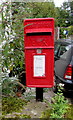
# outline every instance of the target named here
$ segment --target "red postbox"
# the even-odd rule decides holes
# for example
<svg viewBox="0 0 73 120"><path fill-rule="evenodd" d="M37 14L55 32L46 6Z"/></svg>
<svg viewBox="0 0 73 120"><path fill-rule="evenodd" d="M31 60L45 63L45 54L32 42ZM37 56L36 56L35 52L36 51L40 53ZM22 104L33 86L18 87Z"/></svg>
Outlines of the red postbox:
<svg viewBox="0 0 73 120"><path fill-rule="evenodd" d="M24 20L24 40L25 54L25 58L26 74L26 86L29 87L37 87L46 88L46 87L48 88L53 87L54 83L54 19L52 18L36 18L34 19L28 19Z"/></svg>

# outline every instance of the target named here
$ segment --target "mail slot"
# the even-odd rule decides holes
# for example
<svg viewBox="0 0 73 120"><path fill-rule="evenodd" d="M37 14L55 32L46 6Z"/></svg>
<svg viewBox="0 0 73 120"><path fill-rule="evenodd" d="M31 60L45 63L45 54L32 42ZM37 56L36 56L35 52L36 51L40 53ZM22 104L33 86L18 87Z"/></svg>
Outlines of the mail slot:
<svg viewBox="0 0 73 120"><path fill-rule="evenodd" d="M46 88L46 87L48 88L53 87L54 83L54 18L36 18L38 19L34 18L36 19L28 19L24 20L24 38L25 58L26 74L26 83L27 87L39 87Z"/></svg>

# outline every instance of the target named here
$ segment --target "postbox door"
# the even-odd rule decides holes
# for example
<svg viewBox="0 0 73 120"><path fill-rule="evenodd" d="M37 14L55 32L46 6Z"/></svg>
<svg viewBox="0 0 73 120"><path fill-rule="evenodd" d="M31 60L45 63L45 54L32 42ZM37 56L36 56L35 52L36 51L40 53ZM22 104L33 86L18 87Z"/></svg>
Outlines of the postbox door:
<svg viewBox="0 0 73 120"><path fill-rule="evenodd" d="M28 87L48 87L48 88L53 86L54 84L54 78L53 80L54 76L54 19L52 18L39 18L41 19L37 18L39 19L29 19L24 21L25 28L24 29L24 40L25 52L25 56L26 72L26 83Z"/></svg>

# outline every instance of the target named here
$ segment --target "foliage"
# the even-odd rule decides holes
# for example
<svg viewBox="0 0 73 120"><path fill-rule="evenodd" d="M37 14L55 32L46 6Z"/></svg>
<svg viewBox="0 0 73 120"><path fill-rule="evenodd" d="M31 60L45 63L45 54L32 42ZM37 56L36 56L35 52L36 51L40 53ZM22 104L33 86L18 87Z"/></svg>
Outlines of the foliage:
<svg viewBox="0 0 73 120"><path fill-rule="evenodd" d="M73 118L73 104L71 104L70 103L69 108L65 116L65 118L68 118L72 120Z"/></svg>
<svg viewBox="0 0 73 120"><path fill-rule="evenodd" d="M2 52L3 63L2 64L3 72L8 71L6 70L10 70L11 73L12 71L12 76L17 75L23 71L24 71L25 67L24 69L24 41L23 39L24 35L23 29L24 31L23 21L24 19L29 18L47 17L52 17L56 18L57 14L57 12L55 8L55 6L53 2L33 2L25 3L19 2L15 2L9 3L11 2L7 2L2 4L2 32L1 30L2 34L2 39L4 43L5 44L2 44L3 51Z"/></svg>
<svg viewBox="0 0 73 120"><path fill-rule="evenodd" d="M41 17L39 18L44 17L42 18L49 17L54 17L55 19L56 15L56 11L55 6L53 2L36 2L32 3L30 7L29 7L31 11L31 7L32 9L31 13L32 11L32 17L35 18L37 18Z"/></svg>
<svg viewBox="0 0 73 120"><path fill-rule="evenodd" d="M68 2L64 2L63 6L55 8L54 2L50 1L52 2L27 2L29 3L21 2L7 2L3 3L1 8L2 12L2 22L1 26L2 26L1 34L2 42L3 40L2 47L3 48L2 55L3 62L2 65L3 71L11 70L9 71L14 73L12 73L12 76L17 75L22 72L25 68L24 67L24 43L23 36L24 38L23 25L23 20L27 18L32 18L51 17L55 18L55 25L61 27L67 27L71 25L70 18L73 16L70 16L71 9L68 8L72 8L72 4L68 4ZM62 37L64 37L64 36L61 31Z"/></svg>
<svg viewBox="0 0 73 120"><path fill-rule="evenodd" d="M3 6L3 25L4 23L3 29L4 35L3 33L4 37L3 36L5 43L2 47L3 47L2 55L3 57L3 63L2 65L4 73L5 71L4 67L5 68L6 66L7 70L13 71L13 75L19 74L24 68L24 54L23 50L24 52L23 37L23 18L20 18L23 16L22 12L20 10L20 9L15 9L15 12L14 9L13 5L16 5L14 4L12 5L9 3L5 4ZM13 15L9 15L11 14L10 11L10 9ZM21 12L21 13L22 16L21 15L20 17L20 12ZM17 14L16 16L16 12L17 10ZM13 13L14 11L15 13L15 14ZM5 12L5 16L4 14Z"/></svg>
<svg viewBox="0 0 73 120"><path fill-rule="evenodd" d="M10 120L14 119L15 120L19 120L19 118L28 118L28 119L32 117L29 115L24 114L20 114L16 113L16 114L11 115L13 114L8 114L12 116L11 117L7 117L4 115L3 114L1 118L3 118L0 120L6 120L10 119Z"/></svg>
<svg viewBox="0 0 73 120"><path fill-rule="evenodd" d="M18 87L18 82L17 78L13 77L9 77L7 73L1 73L1 82L2 90L2 94L6 96L6 95L9 96L15 96L16 91L17 93Z"/></svg>
<svg viewBox="0 0 73 120"><path fill-rule="evenodd" d="M57 15L58 13L57 18L57 22L59 23L57 23L59 27L68 27L70 24L69 19L68 21L69 17L69 11L65 10L67 9L62 9L61 7L59 8L57 8ZM66 21L67 21L67 22L66 23Z"/></svg>
<svg viewBox="0 0 73 120"><path fill-rule="evenodd" d="M51 104L52 110L50 118L64 118L64 116L66 113L69 107L68 102L64 97L62 92L61 91L60 89L57 93L57 95L56 93L53 99L52 97L53 104Z"/></svg>
<svg viewBox="0 0 73 120"><path fill-rule="evenodd" d="M30 100L34 99L35 95L35 89L37 88L31 88L27 87L26 92L23 93L23 97L24 96L26 101L30 101Z"/></svg>
<svg viewBox="0 0 73 120"><path fill-rule="evenodd" d="M67 29L69 32L68 36L70 36L72 33L70 29L67 28L70 26L72 26L73 22L73 17L72 13L73 15L72 11L73 7L73 2L64 2L62 6L61 7L57 7L57 19L56 17L57 21L58 28L59 26L60 28L60 38L64 38L67 36L63 34L63 31Z"/></svg>
<svg viewBox="0 0 73 120"><path fill-rule="evenodd" d="M73 35L73 26L70 26L68 27L69 35Z"/></svg>
<svg viewBox="0 0 73 120"><path fill-rule="evenodd" d="M61 27L60 30L60 38L66 38L66 35L64 34L64 30L68 31L69 34L69 30L66 26L66 29L65 27Z"/></svg>
<svg viewBox="0 0 73 120"><path fill-rule="evenodd" d="M63 15L66 17L67 24L67 27L71 25L73 25L73 10L72 12L73 8L73 1L69 1L71 2L64 2L62 6L61 7L62 9L68 11L66 12L68 13Z"/></svg>
<svg viewBox="0 0 73 120"><path fill-rule="evenodd" d="M30 115L23 114L21 115L17 115L17 113L15 118L31 118Z"/></svg>
<svg viewBox="0 0 73 120"><path fill-rule="evenodd" d="M51 110L52 109L48 109L46 110L42 113L42 114L40 118L50 119L48 118L50 118Z"/></svg>
<svg viewBox="0 0 73 120"><path fill-rule="evenodd" d="M68 18L70 18L69 15L70 10L66 9L71 5L63 4L63 6L59 8L56 8L53 2L52 1L50 2L27 2L29 3L21 2L6 2L2 4L2 31L1 29L2 37L2 42L3 40L2 49L3 47L2 55L3 61L2 65L3 71L11 70L9 71L12 72L12 76L17 75L22 72L25 68L24 67L24 43L23 36L24 38L23 25L23 20L27 18L32 18L51 17L55 18L55 23L56 26L65 27L70 26L70 24ZM68 23L65 22L68 21Z"/></svg>
<svg viewBox="0 0 73 120"><path fill-rule="evenodd" d="M69 116L71 113L71 109L69 104L68 103L68 102L63 95L62 91L61 90L60 91L58 87L58 91L56 95L55 93L55 95L52 99L52 103L48 103L48 101L46 101L48 105L48 109L42 113L41 117L39 118L53 119L66 118L71 118L67 115L69 112Z"/></svg>
<svg viewBox="0 0 73 120"><path fill-rule="evenodd" d="M8 118L2 117L2 119L0 120L9 120L7 119L14 120L20 120L18 119L23 118L28 119L26 118L30 119L31 118L30 115L26 115L25 114L21 115L15 115L17 116L12 118Z"/></svg>
<svg viewBox="0 0 73 120"><path fill-rule="evenodd" d="M71 12L70 17L71 25L73 25L73 1L70 1L69 4L70 10L70 14Z"/></svg>
<svg viewBox="0 0 73 120"><path fill-rule="evenodd" d="M14 112L19 112L17 111L21 112L20 111L23 107L24 104L25 106L27 102L26 101L16 97L3 97L2 100L2 113L3 115L8 114Z"/></svg>

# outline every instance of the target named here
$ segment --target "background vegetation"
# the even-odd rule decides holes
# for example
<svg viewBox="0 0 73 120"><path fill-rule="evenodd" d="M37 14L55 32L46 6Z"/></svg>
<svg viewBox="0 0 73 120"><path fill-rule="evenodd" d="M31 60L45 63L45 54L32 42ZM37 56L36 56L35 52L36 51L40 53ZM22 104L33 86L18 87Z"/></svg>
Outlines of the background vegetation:
<svg viewBox="0 0 73 120"><path fill-rule="evenodd" d="M24 19L29 18L40 18L51 17L55 18L55 27L60 27L60 37L65 37L65 35L63 33L64 29L68 29L69 33L70 34L68 35L73 34L73 25L72 27L73 21L72 22L73 17L71 11L73 6L73 2L67 3L69 2L64 2L62 6L60 7L55 7L54 3L52 2L35 2L31 3L15 2L9 3L11 2L6 2L1 5L1 9L2 15L1 13L2 19L2 24L0 24L1 28L2 26L1 32L2 50L2 70L3 72L7 72L8 69L11 73L10 77L11 76L17 75L23 71L24 71L25 67L24 66L24 31L23 33L24 28L23 23Z"/></svg>

